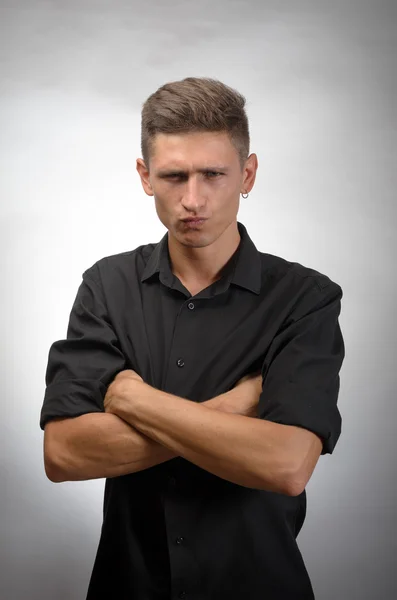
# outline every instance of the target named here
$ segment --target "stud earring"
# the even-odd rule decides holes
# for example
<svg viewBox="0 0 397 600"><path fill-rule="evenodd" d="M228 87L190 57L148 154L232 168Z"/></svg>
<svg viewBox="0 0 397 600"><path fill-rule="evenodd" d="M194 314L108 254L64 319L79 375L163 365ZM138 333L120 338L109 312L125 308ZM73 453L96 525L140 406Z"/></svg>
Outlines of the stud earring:
<svg viewBox="0 0 397 600"><path fill-rule="evenodd" d="M241 197L245 199L248 198L249 193L242 193L241 195L243 196Z"/></svg>

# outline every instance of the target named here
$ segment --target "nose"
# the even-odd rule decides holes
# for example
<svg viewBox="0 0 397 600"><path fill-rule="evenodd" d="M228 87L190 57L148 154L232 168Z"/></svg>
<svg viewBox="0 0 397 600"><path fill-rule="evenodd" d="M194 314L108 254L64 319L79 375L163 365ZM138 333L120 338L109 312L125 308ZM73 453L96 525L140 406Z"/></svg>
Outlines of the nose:
<svg viewBox="0 0 397 600"><path fill-rule="evenodd" d="M201 187L197 177L195 176L190 176L188 179L184 188L182 203L186 210L192 211L199 212L205 201L203 197Z"/></svg>

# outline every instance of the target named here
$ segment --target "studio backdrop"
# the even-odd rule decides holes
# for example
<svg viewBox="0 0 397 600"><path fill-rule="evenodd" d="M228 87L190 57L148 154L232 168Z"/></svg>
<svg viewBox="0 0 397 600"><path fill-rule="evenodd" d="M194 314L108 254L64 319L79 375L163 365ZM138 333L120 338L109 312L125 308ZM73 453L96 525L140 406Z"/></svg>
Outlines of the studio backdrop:
<svg viewBox="0 0 397 600"><path fill-rule="evenodd" d="M216 77L245 95L251 135L251 151L258 155L259 167L255 186L247 199L241 201L239 217L258 249L323 272L344 289L340 322L346 346L338 405L342 416L342 434L332 455L322 456L307 487L307 517L298 541L318 600L391 600L397 596L396 575L396 364L396 106L397 4L389 0L321 0L235 0L170 2L122 0L0 0L0 157L2 324L1 362L2 404L0 522L1 533L0 598L7 600L75 600L84 599L99 539L102 516L104 479L53 484L45 475L39 417L45 390L44 375L51 343L65 337L70 310L84 271L100 258L159 241L166 231L156 216L153 198L144 194L134 163L140 154L140 110L145 99L163 83L189 76Z"/></svg>

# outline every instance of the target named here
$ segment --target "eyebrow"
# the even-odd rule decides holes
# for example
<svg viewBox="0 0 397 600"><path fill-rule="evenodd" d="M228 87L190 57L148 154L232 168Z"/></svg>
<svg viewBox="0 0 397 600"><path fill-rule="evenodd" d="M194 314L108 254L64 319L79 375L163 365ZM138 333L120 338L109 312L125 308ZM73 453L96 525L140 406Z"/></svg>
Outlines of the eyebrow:
<svg viewBox="0 0 397 600"><path fill-rule="evenodd" d="M166 177L171 175L186 176L190 173L189 172L181 169L174 169L170 168L168 169L161 169L156 173L158 177ZM210 167L200 168L195 171L201 173L214 172L218 172L227 173L229 169L224 166L208 166Z"/></svg>

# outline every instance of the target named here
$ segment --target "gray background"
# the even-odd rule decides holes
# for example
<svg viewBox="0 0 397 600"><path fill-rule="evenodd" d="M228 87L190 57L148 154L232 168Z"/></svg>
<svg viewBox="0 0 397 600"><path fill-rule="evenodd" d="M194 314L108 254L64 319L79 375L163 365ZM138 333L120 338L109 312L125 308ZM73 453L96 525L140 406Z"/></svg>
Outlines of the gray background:
<svg viewBox="0 0 397 600"><path fill-rule="evenodd" d="M259 249L322 271L340 284L344 292L340 321L347 346L339 400L344 430L333 455L322 457L308 486L308 515L298 539L318 600L392 599L396 597L396 406L396 110L397 4L391 1L246 1L240 0L153 2L75 0L43 1L0 1L0 156L2 323L1 371L2 381L0 598L7 600L71 600L84 599L99 538L104 480L53 484L45 477L42 453L43 434L38 423L44 392L44 375L50 343L65 336L69 313L83 271L101 257L159 240L165 232L155 213L153 199L144 195L134 165L139 155L140 109L147 96L163 83L190 75L217 77L246 95L253 150L259 157L258 181L247 200L242 200L239 216Z"/></svg>

